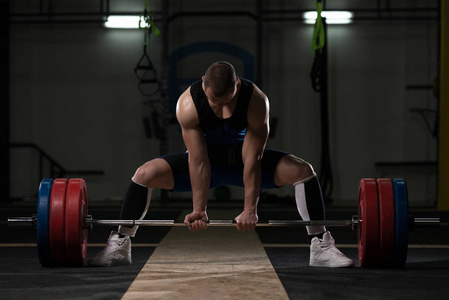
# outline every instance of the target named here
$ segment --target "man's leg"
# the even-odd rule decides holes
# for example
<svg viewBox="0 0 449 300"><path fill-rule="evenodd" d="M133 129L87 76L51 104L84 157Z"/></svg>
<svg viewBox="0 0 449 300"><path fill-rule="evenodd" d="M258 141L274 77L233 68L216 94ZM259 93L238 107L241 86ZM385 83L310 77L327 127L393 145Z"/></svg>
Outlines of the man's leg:
<svg viewBox="0 0 449 300"><path fill-rule="evenodd" d="M325 220L325 212L323 198L320 184L312 167L310 164L301 159L289 154L280 159L276 167L275 176L275 186L292 185L295 187L295 198L298 211L302 219L306 221L315 220ZM325 226L307 226L308 235L311 243L310 266L325 267L350 267L354 266L354 262L339 251L335 246L335 242L330 233L326 230Z"/></svg>
<svg viewBox="0 0 449 300"><path fill-rule="evenodd" d="M302 219L306 221L315 220L325 220L325 212L321 189L316 175L312 175L312 176L297 182L293 184L295 189L295 198L298 211ZM326 230L325 226L306 226L310 241L316 236L321 237Z"/></svg>
<svg viewBox="0 0 449 300"><path fill-rule="evenodd" d="M148 210L151 200L151 193L154 188L172 189L174 185L173 174L170 165L163 159L158 158L148 162L142 166L137 170L130 183L122 203L120 219L125 220L142 220L145 216ZM119 226L118 232L112 231L105 248L93 258L88 261L88 264L94 266L107 266L130 265L132 261L131 256L131 241L130 237L134 237L138 228L138 225L130 227L128 226Z"/></svg>
<svg viewBox="0 0 449 300"><path fill-rule="evenodd" d="M122 220L141 220L145 217L151 202L151 196L153 189L163 189L172 190L174 185L173 173L169 164L164 159L158 158L148 162L139 168L138 168L135 174L132 178L122 203L120 218ZM118 232L120 235L134 237L139 226L120 226Z"/></svg>
<svg viewBox="0 0 449 300"><path fill-rule="evenodd" d="M153 188L149 188L143 185L138 184L132 179L126 194L123 200L122 205L120 216L120 220L141 220L145 217L149 207L151 200L151 196ZM139 226L137 225L131 227L129 226L119 226L118 232L122 237L127 236L134 237Z"/></svg>

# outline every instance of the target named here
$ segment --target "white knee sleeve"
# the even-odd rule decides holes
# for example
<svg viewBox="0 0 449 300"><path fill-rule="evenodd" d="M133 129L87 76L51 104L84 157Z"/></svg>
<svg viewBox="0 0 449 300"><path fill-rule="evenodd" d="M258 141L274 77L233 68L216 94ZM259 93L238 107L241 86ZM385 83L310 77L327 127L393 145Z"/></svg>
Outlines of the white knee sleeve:
<svg viewBox="0 0 449 300"><path fill-rule="evenodd" d="M294 184L295 190L295 198L298 211L301 217L305 221L310 221L311 219L308 205L312 205L310 198L308 202L307 196L309 196L306 192L306 188L305 184L316 177L315 175ZM326 231L325 226L306 226L307 231L309 235L314 235L322 233ZM321 193L319 196L315 195L316 199L313 199L313 201L321 201L321 203L312 203L316 205L322 206L322 198ZM312 183L315 184L317 183Z"/></svg>

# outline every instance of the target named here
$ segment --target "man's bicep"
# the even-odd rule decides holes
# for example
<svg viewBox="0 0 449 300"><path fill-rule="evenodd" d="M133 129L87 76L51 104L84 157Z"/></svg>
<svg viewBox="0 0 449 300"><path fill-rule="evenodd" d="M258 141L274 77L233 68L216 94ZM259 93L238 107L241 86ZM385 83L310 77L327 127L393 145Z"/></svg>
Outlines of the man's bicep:
<svg viewBox="0 0 449 300"><path fill-rule="evenodd" d="M246 134L244 144L243 151L243 155L255 155L261 157L267 141L269 132L269 126L268 119L269 109L268 102L266 98L259 98L249 107L248 118L248 122Z"/></svg>
<svg viewBox="0 0 449 300"><path fill-rule="evenodd" d="M187 89L180 97L177 104L176 113L177 118L182 130L183 139L187 149L191 155L204 155L205 142L203 132L200 127L197 113L196 108L190 95L190 89Z"/></svg>
<svg viewBox="0 0 449 300"><path fill-rule="evenodd" d="M268 124L260 124L257 127L253 126L248 126L243 149L243 155L246 156L250 155L251 156L256 156L259 158L261 157L266 145L267 140L269 131Z"/></svg>
<svg viewBox="0 0 449 300"><path fill-rule="evenodd" d="M194 127L195 128L182 128L182 133L184 141L191 158L201 158L205 156L207 156L207 148L202 130Z"/></svg>

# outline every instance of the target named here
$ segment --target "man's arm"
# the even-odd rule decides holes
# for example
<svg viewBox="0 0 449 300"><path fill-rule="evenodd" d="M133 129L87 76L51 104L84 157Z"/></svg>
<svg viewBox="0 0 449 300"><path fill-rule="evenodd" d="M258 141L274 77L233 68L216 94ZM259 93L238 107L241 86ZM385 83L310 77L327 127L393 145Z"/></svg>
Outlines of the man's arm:
<svg viewBox="0 0 449 300"><path fill-rule="evenodd" d="M207 220L207 216L206 212L208 197L208 192L210 184L210 165L207 153L207 147L202 130L199 125L198 115L194 104L190 94L190 87L181 96L178 101L176 111L177 118L182 130L183 139L188 151L189 163L189 170L192 190L193 212L186 216L185 223L189 225L192 222L190 229L192 231L204 229L207 225L199 220Z"/></svg>
<svg viewBox="0 0 449 300"><path fill-rule="evenodd" d="M264 149L268 138L269 130L269 104L268 99L264 93L255 86L255 88L248 109L248 123L246 131L245 139L243 144L242 155L244 166L243 178L245 191L244 210L236 219L238 223L236 229L243 230L253 230L257 221L257 205L260 194L261 184L261 161Z"/></svg>

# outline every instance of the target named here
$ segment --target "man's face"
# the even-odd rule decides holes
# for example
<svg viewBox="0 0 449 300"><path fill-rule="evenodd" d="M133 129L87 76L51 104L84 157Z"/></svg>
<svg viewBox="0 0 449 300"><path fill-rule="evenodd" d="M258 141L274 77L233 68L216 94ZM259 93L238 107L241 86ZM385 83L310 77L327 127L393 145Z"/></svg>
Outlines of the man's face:
<svg viewBox="0 0 449 300"><path fill-rule="evenodd" d="M203 85L203 89L209 101L211 102L215 105L219 107L222 107L233 100L237 92L237 84L234 86L230 87L226 93L222 96L220 97L215 96L211 88L204 88L204 82Z"/></svg>
<svg viewBox="0 0 449 300"><path fill-rule="evenodd" d="M221 97L218 97L214 95L210 88L207 88L205 92L205 93L209 100L211 102L217 106L222 107L228 103L232 101L236 93L236 89L234 88L230 88L230 92L227 93Z"/></svg>

